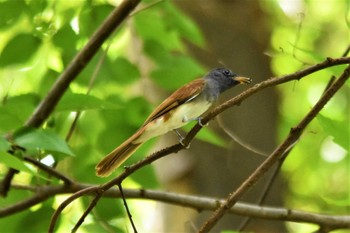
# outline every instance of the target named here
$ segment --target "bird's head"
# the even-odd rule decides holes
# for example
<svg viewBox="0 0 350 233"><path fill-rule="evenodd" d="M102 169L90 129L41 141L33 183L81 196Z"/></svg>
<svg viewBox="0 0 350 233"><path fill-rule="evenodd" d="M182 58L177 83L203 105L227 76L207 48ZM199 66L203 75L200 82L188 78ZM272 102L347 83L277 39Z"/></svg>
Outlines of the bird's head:
<svg viewBox="0 0 350 233"><path fill-rule="evenodd" d="M218 88L220 92L222 92L236 85L241 84L248 84L252 82L253 81L249 78L240 76L236 74L230 70L225 68L217 68L212 70L206 75L206 79L210 82L213 87Z"/></svg>

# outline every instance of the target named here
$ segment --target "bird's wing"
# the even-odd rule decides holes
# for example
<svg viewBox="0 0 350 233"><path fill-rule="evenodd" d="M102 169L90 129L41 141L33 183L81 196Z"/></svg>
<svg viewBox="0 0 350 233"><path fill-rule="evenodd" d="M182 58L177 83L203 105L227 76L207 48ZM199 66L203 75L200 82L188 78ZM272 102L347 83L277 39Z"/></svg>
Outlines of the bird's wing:
<svg viewBox="0 0 350 233"><path fill-rule="evenodd" d="M177 107L183 103L190 101L197 97L201 92L203 89L205 85L205 81L202 79L196 79L182 87L177 90L173 93L158 106L150 115L146 120L144 124L145 125L157 118L167 113L171 110Z"/></svg>

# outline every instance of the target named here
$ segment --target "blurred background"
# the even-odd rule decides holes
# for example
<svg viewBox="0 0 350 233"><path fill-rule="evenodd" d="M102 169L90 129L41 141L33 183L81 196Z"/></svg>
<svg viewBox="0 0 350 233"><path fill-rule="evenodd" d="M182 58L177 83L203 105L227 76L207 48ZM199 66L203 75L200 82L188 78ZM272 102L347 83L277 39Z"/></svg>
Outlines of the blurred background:
<svg viewBox="0 0 350 233"><path fill-rule="evenodd" d="M326 57L348 56L350 41L350 20L349 3L345 0L265 0L261 1L195 0L152 1L144 0L108 41L73 83L43 128L66 140L72 153L34 148L27 150L34 156L39 156L46 164L55 166L63 173L79 182L97 184L111 180L95 177L94 167L99 160L135 132L154 108L173 91L190 81L205 74L212 68L224 66L239 74L253 79L253 85L267 79L292 73L313 64L324 61ZM219 115L193 141L190 149L166 157L138 171L123 182L123 188L154 189L193 195L224 198L241 184L287 135L290 129L302 119L322 94L332 76L340 76L344 65L320 71L303 79L264 90ZM120 2L116 0L57 1L43 0L25 1L0 1L0 135L18 131L74 56L85 44L105 18ZM284 163L275 182L269 191L264 205L337 215L350 213L349 114L350 86L348 82L309 126ZM195 232L212 213L148 201L128 200L134 221L140 232ZM46 231L52 212L68 195L60 195L24 212L0 219L0 227L12 233L25 230ZM121 202L104 198L81 227L81 232L127 232L129 224ZM318 228L312 225L253 219L243 230L250 232L310 232ZM175 134L170 133L143 145L124 165L130 165L153 152L178 142ZM66 232L76 221L89 203L90 198L83 198L67 208L59 223L58 232ZM246 218L230 214L225 216L212 232L235 232ZM240 200L254 204L259 199L266 183L270 179L271 171ZM47 179L23 172L15 178L14 183L25 185L46 185ZM13 189L7 197L0 199L1 208L30 196L31 192ZM225 93L220 102L231 98L250 86L239 86ZM82 112L73 133L67 137L71 125L78 112ZM2 178L7 170L5 162L0 160L0 171ZM18 222L27 222L33 219L42 219L29 226ZM182 129L184 134L190 130L194 123ZM235 141L227 132L234 135Z"/></svg>

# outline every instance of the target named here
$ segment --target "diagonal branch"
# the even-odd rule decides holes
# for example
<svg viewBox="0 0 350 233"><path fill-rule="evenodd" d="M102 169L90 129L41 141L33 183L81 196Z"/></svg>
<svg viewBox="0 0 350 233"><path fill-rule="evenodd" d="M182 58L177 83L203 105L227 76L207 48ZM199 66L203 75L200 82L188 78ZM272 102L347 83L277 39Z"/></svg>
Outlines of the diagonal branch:
<svg viewBox="0 0 350 233"><path fill-rule="evenodd" d="M73 59L65 70L56 81L48 93L29 118L25 124L25 126L34 127L36 128L42 125L44 121L48 118L67 89L72 81L77 77L97 52L104 42L113 32L127 17L139 3L142 0L124 0L107 18L96 31L86 45L82 49ZM0 195L6 196L9 190L10 184L14 176L18 171L14 169L10 168L7 174L0 184Z"/></svg>
<svg viewBox="0 0 350 233"><path fill-rule="evenodd" d="M328 58L323 62L309 67L289 75L277 78L272 78L262 82L245 91L239 95L218 106L203 119L202 122L204 124L217 115L229 108L240 103L244 100L257 92L261 91L266 88L274 86L294 80L299 80L308 75L328 67L350 63L350 56L345 58L338 58L334 59ZM92 200L88 209L84 213L85 217L91 209L96 205L102 194L110 189L115 185L119 184L126 178L139 169L163 157L172 153L175 153L186 148L200 130L201 126L197 123L187 135L183 142L183 145L179 143L168 147L156 152L134 164L126 168L119 176L100 186L95 198ZM73 194L69 199L63 202L55 212L52 217L52 221L50 225L50 230L53 229L59 215L65 207L76 199L85 194L83 189L78 195ZM86 190L86 194L90 193L91 190Z"/></svg>
<svg viewBox="0 0 350 233"><path fill-rule="evenodd" d="M247 191L257 182L259 178L263 176L280 157L299 139L303 131L310 122L312 121L325 105L344 84L349 77L350 73L350 64L344 71L337 81L328 89L326 91L315 105L296 127L292 128L290 133L283 143L281 143L271 155L252 173L250 177L246 179L240 187L234 192L228 196L226 201L218 207L211 217L206 221L199 231L200 233L209 232L215 225L223 216L239 199L243 194Z"/></svg>
<svg viewBox="0 0 350 233"><path fill-rule="evenodd" d="M24 125L34 127L39 127L49 116L70 84L79 74L89 62L97 52L104 42L113 32L127 17L139 3L141 0L124 0L107 18L96 31L88 42L78 54L73 59L65 70L57 80L49 92Z"/></svg>

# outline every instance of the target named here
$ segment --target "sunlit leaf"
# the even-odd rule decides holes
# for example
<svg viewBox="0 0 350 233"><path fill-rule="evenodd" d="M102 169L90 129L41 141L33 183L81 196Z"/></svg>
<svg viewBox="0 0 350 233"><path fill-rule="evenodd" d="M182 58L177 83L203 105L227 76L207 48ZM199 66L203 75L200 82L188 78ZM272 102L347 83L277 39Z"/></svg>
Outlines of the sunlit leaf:
<svg viewBox="0 0 350 233"><path fill-rule="evenodd" d="M21 232L23 229L23 225L30 222L32 224L27 224L26 228L25 229L26 232L46 232L47 230L47 226L40 221L36 221L39 219L46 219L49 212L50 213L51 213L55 210L51 207L47 206L42 206L38 209L33 211L28 211L26 215L22 218L20 222L18 223L17 232ZM58 222L59 224L59 219Z"/></svg>
<svg viewBox="0 0 350 233"><path fill-rule="evenodd" d="M6 27L9 26L14 25L16 21L20 18L21 14L22 14L25 7L25 2L22 0L17 0L15 1L1 1L0 4L0 16L1 14L0 21L0 28Z"/></svg>
<svg viewBox="0 0 350 233"><path fill-rule="evenodd" d="M53 132L49 130L41 129L23 129L14 135L14 142L20 146L27 149L36 150L45 150L58 152L62 153L66 155L74 156L74 154L69 147L65 141L59 136Z"/></svg>
<svg viewBox="0 0 350 233"><path fill-rule="evenodd" d="M118 108L118 106L110 102L102 100L96 97L91 95L79 94L67 93L62 99L59 103L56 108L56 111L79 111L97 109L114 109Z"/></svg>
<svg viewBox="0 0 350 233"><path fill-rule="evenodd" d="M118 83L127 84L129 84L133 82L139 78L140 76L140 74L138 68L128 60L122 57L118 57L113 63L113 67L114 65L115 69L114 73L115 77L114 77Z"/></svg>
<svg viewBox="0 0 350 233"><path fill-rule="evenodd" d="M4 138L2 137L0 137L0 151L3 151L4 152L10 149L11 144Z"/></svg>
<svg viewBox="0 0 350 233"><path fill-rule="evenodd" d="M8 167L14 168L14 169L25 172L33 174L35 173L28 167L27 167L23 161L14 156L2 151L0 151L0 163L5 165Z"/></svg>
<svg viewBox="0 0 350 233"><path fill-rule="evenodd" d="M183 46L179 37L177 31L170 27L169 28L166 20L164 20L162 14L158 11L153 10L155 9L149 9L149 10L141 12L135 15L134 19L134 23L136 31L139 35L139 36L145 40L155 40L159 42L167 51L172 50L179 49L181 50Z"/></svg>
<svg viewBox="0 0 350 233"><path fill-rule="evenodd" d="M171 59L171 63L165 65L154 70L151 74L152 79L159 85L164 88L170 90L175 90L180 87L196 78L198 78L204 75L204 69L194 60L185 56L173 56Z"/></svg>
<svg viewBox="0 0 350 233"><path fill-rule="evenodd" d="M36 94L32 93L10 97L7 99L6 103L0 106L0 131L6 132L14 129L19 127L23 124L33 111L35 107L39 102L39 98Z"/></svg>
<svg viewBox="0 0 350 233"><path fill-rule="evenodd" d="M114 9L112 5L104 4L94 4L94 1L85 1L85 3L80 13L79 18L79 25L80 33L81 35L90 36L101 24L105 19L112 11Z"/></svg>
<svg viewBox="0 0 350 233"><path fill-rule="evenodd" d="M40 45L40 40L32 35L33 34L26 34L22 33L24 34L19 34L17 35L8 42L0 54L0 66L6 66L16 64L24 63L26 62L37 52Z"/></svg>
<svg viewBox="0 0 350 233"><path fill-rule="evenodd" d="M165 2L164 7L167 13L165 14L166 20L166 22L172 25L176 28L177 28L179 32L181 37L185 38L193 43L197 45L202 46L204 45L204 39L197 25L188 17L181 11L172 5L170 1L166 1L168 2Z"/></svg>
<svg viewBox="0 0 350 233"><path fill-rule="evenodd" d="M345 122L341 122L336 120L331 119L320 114L317 117L317 118L319 122L325 131L325 132L329 134L334 138L334 142L341 146L342 147L346 150L349 150L350 146L350 131L349 122L343 121Z"/></svg>

